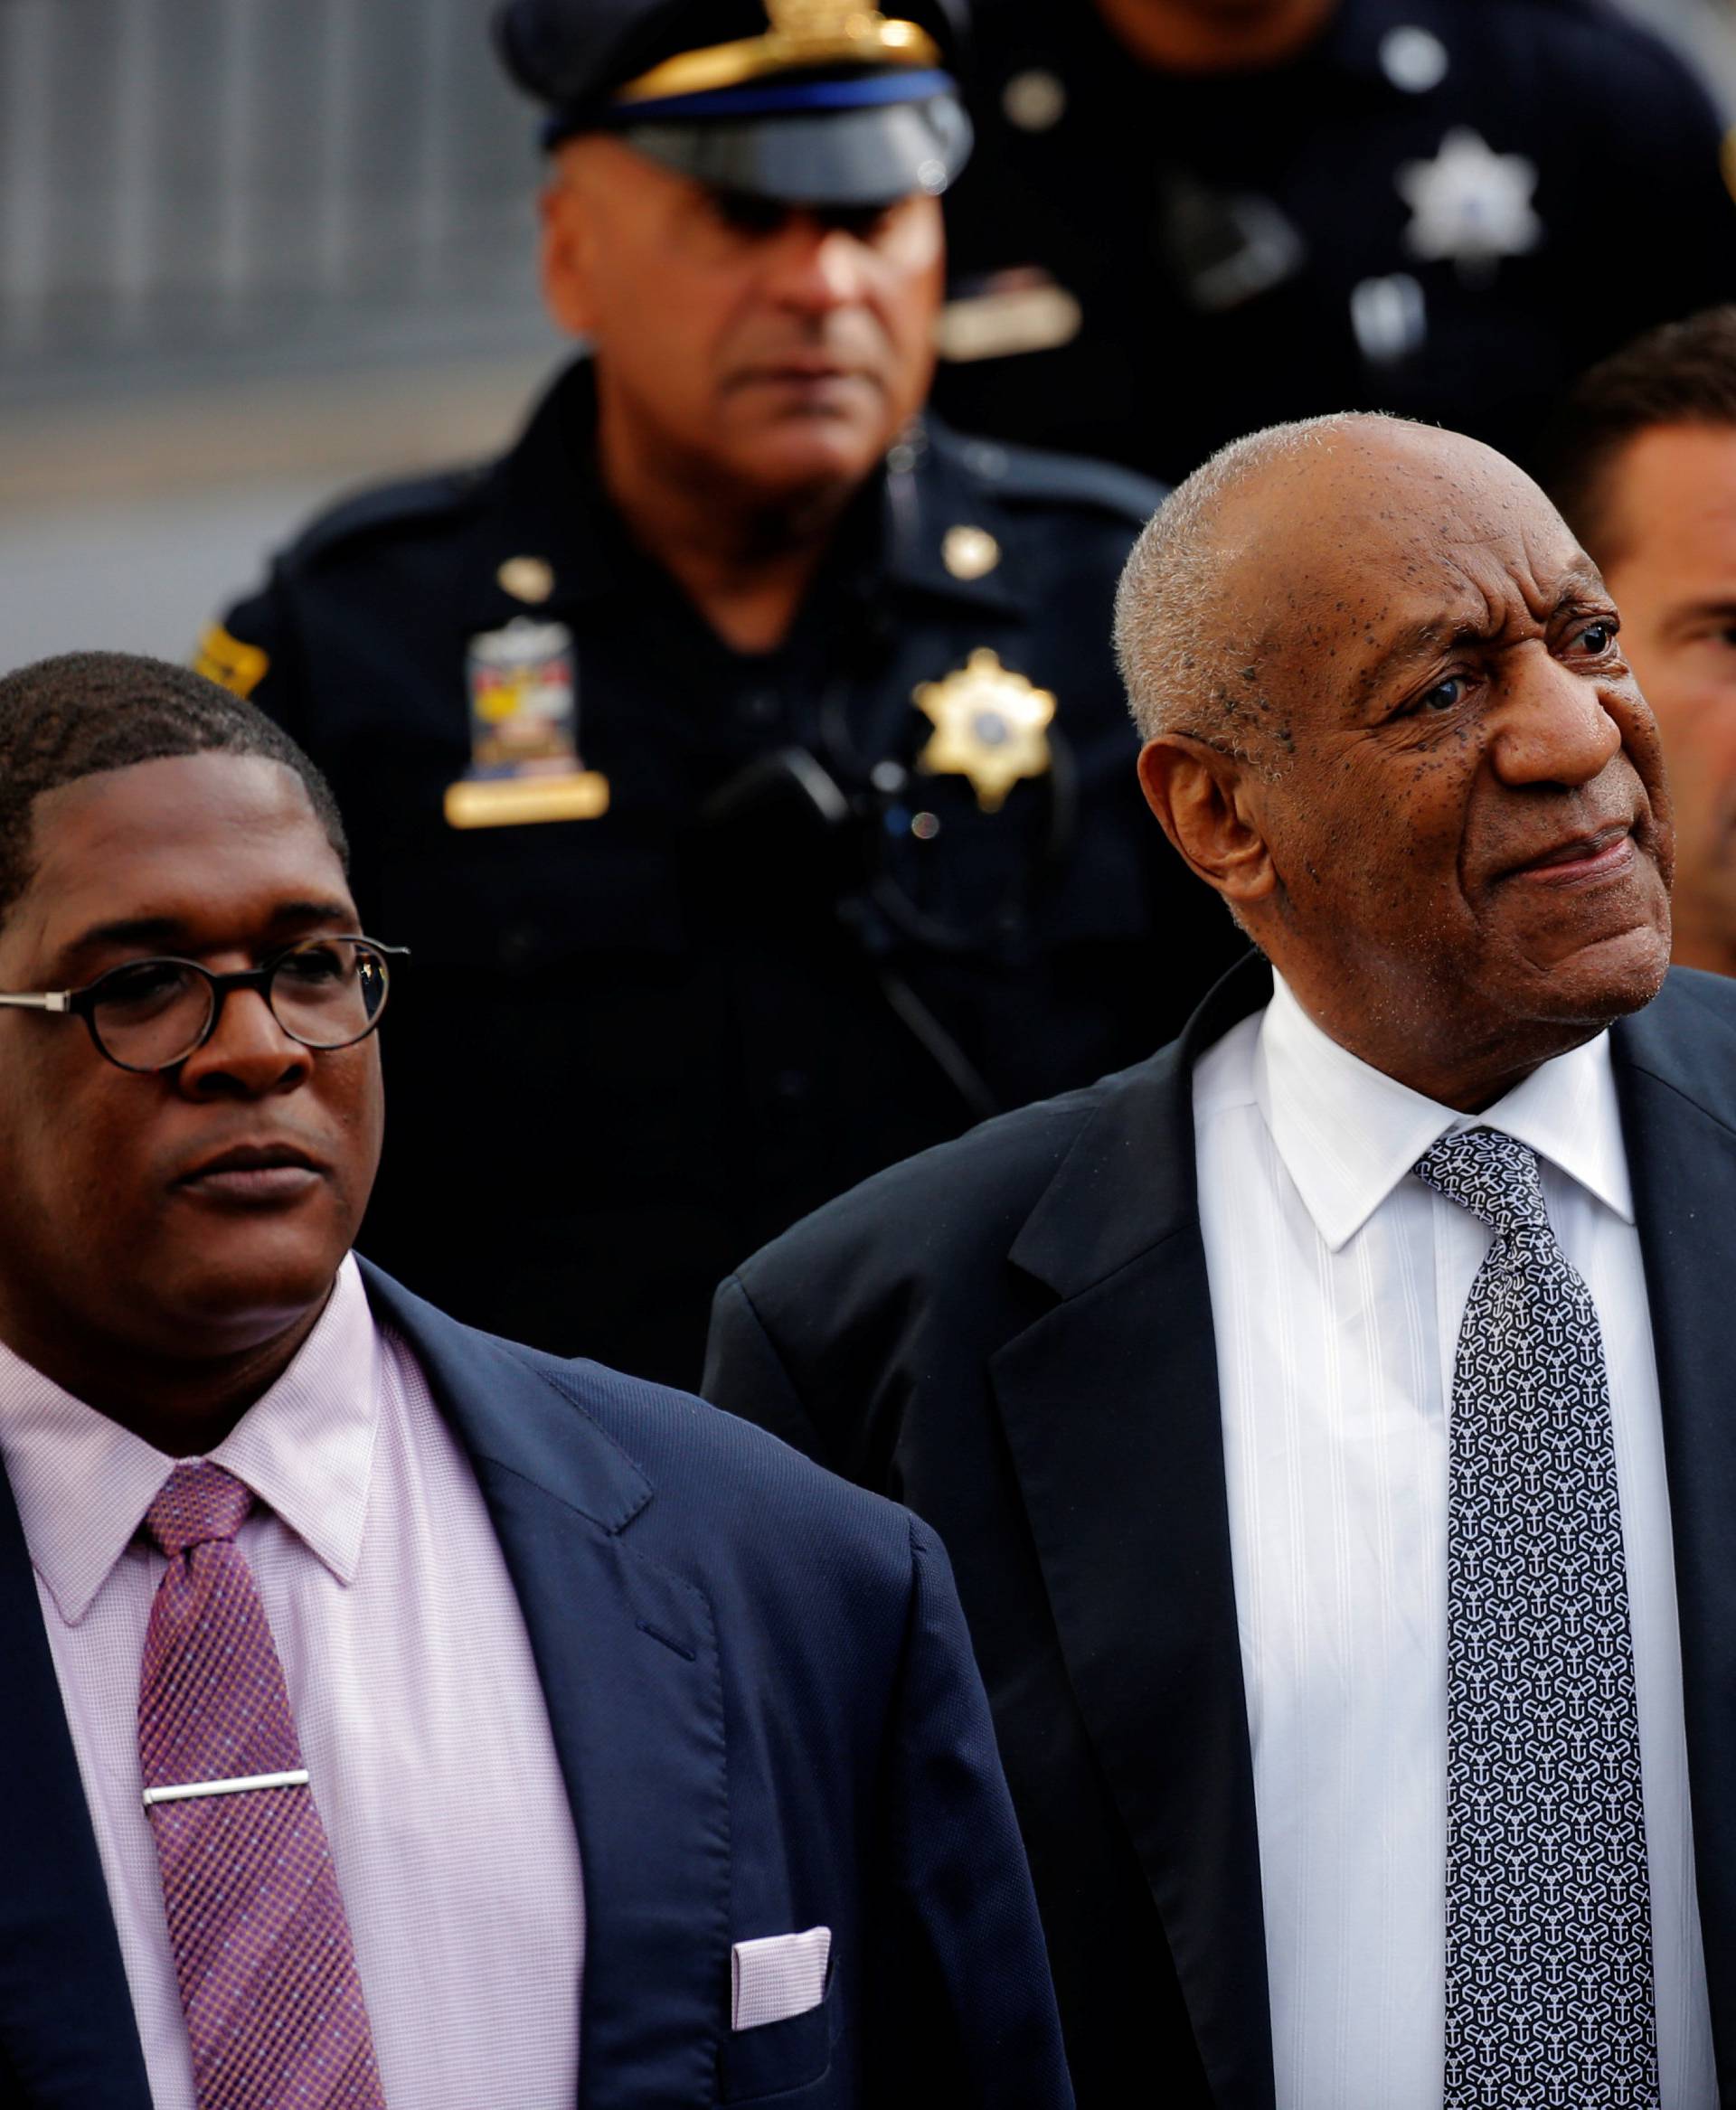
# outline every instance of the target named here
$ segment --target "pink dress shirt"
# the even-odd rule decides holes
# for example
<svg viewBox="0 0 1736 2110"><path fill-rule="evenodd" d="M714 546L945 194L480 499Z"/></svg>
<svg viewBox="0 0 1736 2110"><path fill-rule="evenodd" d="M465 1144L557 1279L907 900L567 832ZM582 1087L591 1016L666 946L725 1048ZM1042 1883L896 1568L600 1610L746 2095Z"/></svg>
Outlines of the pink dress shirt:
<svg viewBox="0 0 1736 2110"><path fill-rule="evenodd" d="M289 1369L211 1455L262 1501L239 1534L269 1615L353 1934L387 2103L398 2110L571 2110L576 2100L584 1915L577 1838L520 1609L473 1473L403 1342L375 1325L354 1260L346 1258L327 1308ZM120 1940L156 2110L195 2110L193 2079L152 1840L142 1804L135 1714L146 1619L164 1559L137 1539L141 1518L175 1462L61 1390L0 1343L0 1452L16 1499Z"/></svg>

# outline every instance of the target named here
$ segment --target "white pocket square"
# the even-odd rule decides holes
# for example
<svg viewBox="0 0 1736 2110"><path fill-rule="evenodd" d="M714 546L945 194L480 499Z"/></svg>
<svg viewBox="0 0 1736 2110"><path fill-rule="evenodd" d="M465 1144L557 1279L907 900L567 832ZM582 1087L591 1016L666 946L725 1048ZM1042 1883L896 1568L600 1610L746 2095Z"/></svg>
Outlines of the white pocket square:
<svg viewBox="0 0 1736 2110"><path fill-rule="evenodd" d="M819 2006L824 1995L832 1938L830 1927L817 1926L806 1931L759 1938L733 1945L731 2030L740 2031L789 2019Z"/></svg>

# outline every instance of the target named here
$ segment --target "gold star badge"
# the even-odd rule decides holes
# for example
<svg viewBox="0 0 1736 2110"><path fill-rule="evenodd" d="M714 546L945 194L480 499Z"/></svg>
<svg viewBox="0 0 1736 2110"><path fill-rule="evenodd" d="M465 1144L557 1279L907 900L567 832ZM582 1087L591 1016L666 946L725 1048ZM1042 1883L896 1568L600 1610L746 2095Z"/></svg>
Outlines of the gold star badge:
<svg viewBox="0 0 1736 2110"><path fill-rule="evenodd" d="M913 702L932 722L936 730L916 761L924 773L962 775L969 781L983 812L998 811L1015 781L1046 775L1052 764L1046 730L1055 711L1055 697L1005 666L992 649L980 648L971 653L967 664L939 681L920 684L913 693Z"/></svg>

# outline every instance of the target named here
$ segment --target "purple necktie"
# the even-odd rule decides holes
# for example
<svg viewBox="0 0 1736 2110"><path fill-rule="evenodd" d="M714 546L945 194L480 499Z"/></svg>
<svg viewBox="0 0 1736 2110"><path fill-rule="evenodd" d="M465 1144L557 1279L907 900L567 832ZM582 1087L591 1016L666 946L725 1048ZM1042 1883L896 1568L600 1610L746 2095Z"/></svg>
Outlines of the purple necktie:
<svg viewBox="0 0 1736 2110"><path fill-rule="evenodd" d="M146 1801L156 1841L182 2005L187 2021L199 2110L385 2110L369 2023L326 1835L307 1784L280 1663L250 1568L232 1540L254 1502L250 1492L218 1465L179 1465L146 1513L145 1531L170 1562L151 1607L144 1655L137 1721Z"/></svg>

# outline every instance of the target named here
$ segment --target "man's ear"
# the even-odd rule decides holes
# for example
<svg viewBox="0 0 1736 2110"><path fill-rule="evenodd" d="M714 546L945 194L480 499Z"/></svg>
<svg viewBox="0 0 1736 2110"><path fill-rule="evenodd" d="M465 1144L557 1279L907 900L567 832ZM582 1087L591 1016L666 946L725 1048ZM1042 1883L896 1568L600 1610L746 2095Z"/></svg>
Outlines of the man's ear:
<svg viewBox="0 0 1736 2110"><path fill-rule="evenodd" d="M1244 761L1186 733L1161 734L1146 742L1138 759L1139 778L1147 802L1168 838L1194 873L1221 894L1237 914L1268 898L1276 888L1277 875L1262 830L1255 789L1258 780Z"/></svg>
<svg viewBox="0 0 1736 2110"><path fill-rule="evenodd" d="M553 320L570 334L580 336L590 335L595 325L590 259L592 203L590 189L569 173L564 155L558 155L539 200L541 281L545 305Z"/></svg>

